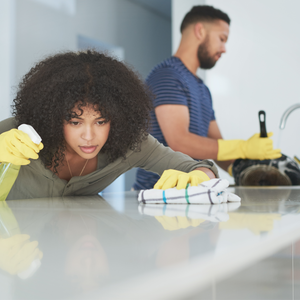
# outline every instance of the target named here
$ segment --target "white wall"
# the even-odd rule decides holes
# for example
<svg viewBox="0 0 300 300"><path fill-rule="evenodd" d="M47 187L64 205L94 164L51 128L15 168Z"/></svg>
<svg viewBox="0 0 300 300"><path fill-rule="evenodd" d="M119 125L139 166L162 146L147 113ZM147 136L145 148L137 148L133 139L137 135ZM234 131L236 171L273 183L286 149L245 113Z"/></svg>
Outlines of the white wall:
<svg viewBox="0 0 300 300"><path fill-rule="evenodd" d="M299 18L300 2L295 0L281 1L263 0L265 1L254 0L245 2L234 0L206 0L207 4L217 7L227 12L232 20L227 50L228 51L211 71L207 71L206 81L212 92L217 118L223 134L226 139L241 138L246 139L259 130L258 115L258 110L266 110L267 131L274 131L274 142L277 147L279 138L279 123L284 110L294 103L300 102L300 92L298 86L300 62L300 54ZM290 155L300 154L300 146L297 129L300 125L300 110L292 113L287 122L286 129L282 132L280 144L283 153Z"/></svg>
<svg viewBox="0 0 300 300"><path fill-rule="evenodd" d="M81 35L114 46L124 48L125 60L130 65L145 78L154 65L170 55L171 51L171 20L164 16L128 0L58 0L54 2L50 0L0 0L0 36L1 40L0 57L0 78L1 85L0 120L10 116L10 106L13 96L12 87L18 84L21 79L35 63L50 54L67 50L77 50L77 36ZM61 10L59 5L51 5L58 2L62 3ZM66 9L68 5L72 9Z"/></svg>
<svg viewBox="0 0 300 300"><path fill-rule="evenodd" d="M17 9L16 38L17 42L16 65L16 76L18 80L28 71L32 64L46 55L62 50L76 50L77 46L77 34L115 46L124 47L125 61L130 64L144 77L148 74L153 66L166 57L170 55L171 49L171 21L163 16L127 0L78 0L74 14L67 13L65 10L59 10L38 2L41 0L16 0L17 4Z"/></svg>
<svg viewBox="0 0 300 300"><path fill-rule="evenodd" d="M0 120L1 120L10 116L10 106L12 98L12 92L11 87L13 83L14 77L14 49L15 37L14 33L15 17L15 0L0 0L0 38L1 42L0 53Z"/></svg>
<svg viewBox="0 0 300 300"><path fill-rule="evenodd" d="M246 139L259 131L258 110L266 110L267 131L274 131L274 145L278 147L280 134L279 123L283 112L291 105L300 101L298 83L300 64L300 54L299 18L300 2L295 0L284 1L260 0L245 1L233 0L206 0L205 4L213 6L222 10L228 14L232 21L230 28L230 34L227 46L227 53L223 55L214 68L205 72L205 81L211 91L217 120L225 139ZM300 155L300 144L297 129L300 125L300 110L292 113L287 121L286 129L281 132L280 147L282 152L290 156ZM173 0L173 4L178 4L181 0Z"/></svg>

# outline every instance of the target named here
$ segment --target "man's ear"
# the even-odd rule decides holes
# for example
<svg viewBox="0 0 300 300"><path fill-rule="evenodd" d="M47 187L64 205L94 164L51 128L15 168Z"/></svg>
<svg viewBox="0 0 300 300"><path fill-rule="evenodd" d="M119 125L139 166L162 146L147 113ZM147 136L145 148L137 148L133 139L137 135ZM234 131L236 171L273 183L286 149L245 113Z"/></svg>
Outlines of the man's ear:
<svg viewBox="0 0 300 300"><path fill-rule="evenodd" d="M197 39L201 41L204 40L206 33L206 31L203 24L199 22L194 25L194 33Z"/></svg>

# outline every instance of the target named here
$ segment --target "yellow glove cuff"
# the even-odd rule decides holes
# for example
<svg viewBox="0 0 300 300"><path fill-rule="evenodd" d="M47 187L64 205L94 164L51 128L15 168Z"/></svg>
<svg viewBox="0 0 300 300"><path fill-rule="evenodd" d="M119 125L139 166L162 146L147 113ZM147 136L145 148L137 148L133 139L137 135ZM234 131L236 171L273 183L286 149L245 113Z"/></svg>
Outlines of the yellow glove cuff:
<svg viewBox="0 0 300 300"><path fill-rule="evenodd" d="M219 139L218 142L218 151L217 160L220 161L224 161L236 159L240 158L244 159L246 158L243 152L242 145L245 141L243 140L225 140Z"/></svg>
<svg viewBox="0 0 300 300"><path fill-rule="evenodd" d="M232 171L233 165L233 163L232 163L228 166L227 170L228 174L233 177Z"/></svg>

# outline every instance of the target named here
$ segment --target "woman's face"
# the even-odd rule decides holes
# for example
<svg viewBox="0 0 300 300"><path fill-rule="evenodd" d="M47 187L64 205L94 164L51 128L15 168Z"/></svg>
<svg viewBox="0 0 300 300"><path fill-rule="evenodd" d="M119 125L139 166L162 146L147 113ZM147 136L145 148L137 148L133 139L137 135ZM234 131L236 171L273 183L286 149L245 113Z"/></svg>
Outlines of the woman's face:
<svg viewBox="0 0 300 300"><path fill-rule="evenodd" d="M80 156L85 159L90 159L96 156L99 152L106 142L108 138L110 129L110 122L106 122L99 111L95 111L92 105L86 106L81 108L83 112L81 115L79 109L74 109L74 112L81 116L79 116L68 121L65 121L64 126L64 136L66 143L66 148L69 153L74 154L76 153Z"/></svg>

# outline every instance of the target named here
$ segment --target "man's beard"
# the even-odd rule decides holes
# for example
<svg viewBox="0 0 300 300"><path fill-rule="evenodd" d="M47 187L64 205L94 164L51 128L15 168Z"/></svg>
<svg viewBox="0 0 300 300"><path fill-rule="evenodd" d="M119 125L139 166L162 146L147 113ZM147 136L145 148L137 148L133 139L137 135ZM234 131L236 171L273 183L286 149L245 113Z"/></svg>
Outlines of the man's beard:
<svg viewBox="0 0 300 300"><path fill-rule="evenodd" d="M209 69L213 68L217 61L217 60L213 59L215 58L211 56L210 55L208 51L209 43L208 35L201 45L199 45L197 53L197 55L201 69Z"/></svg>

